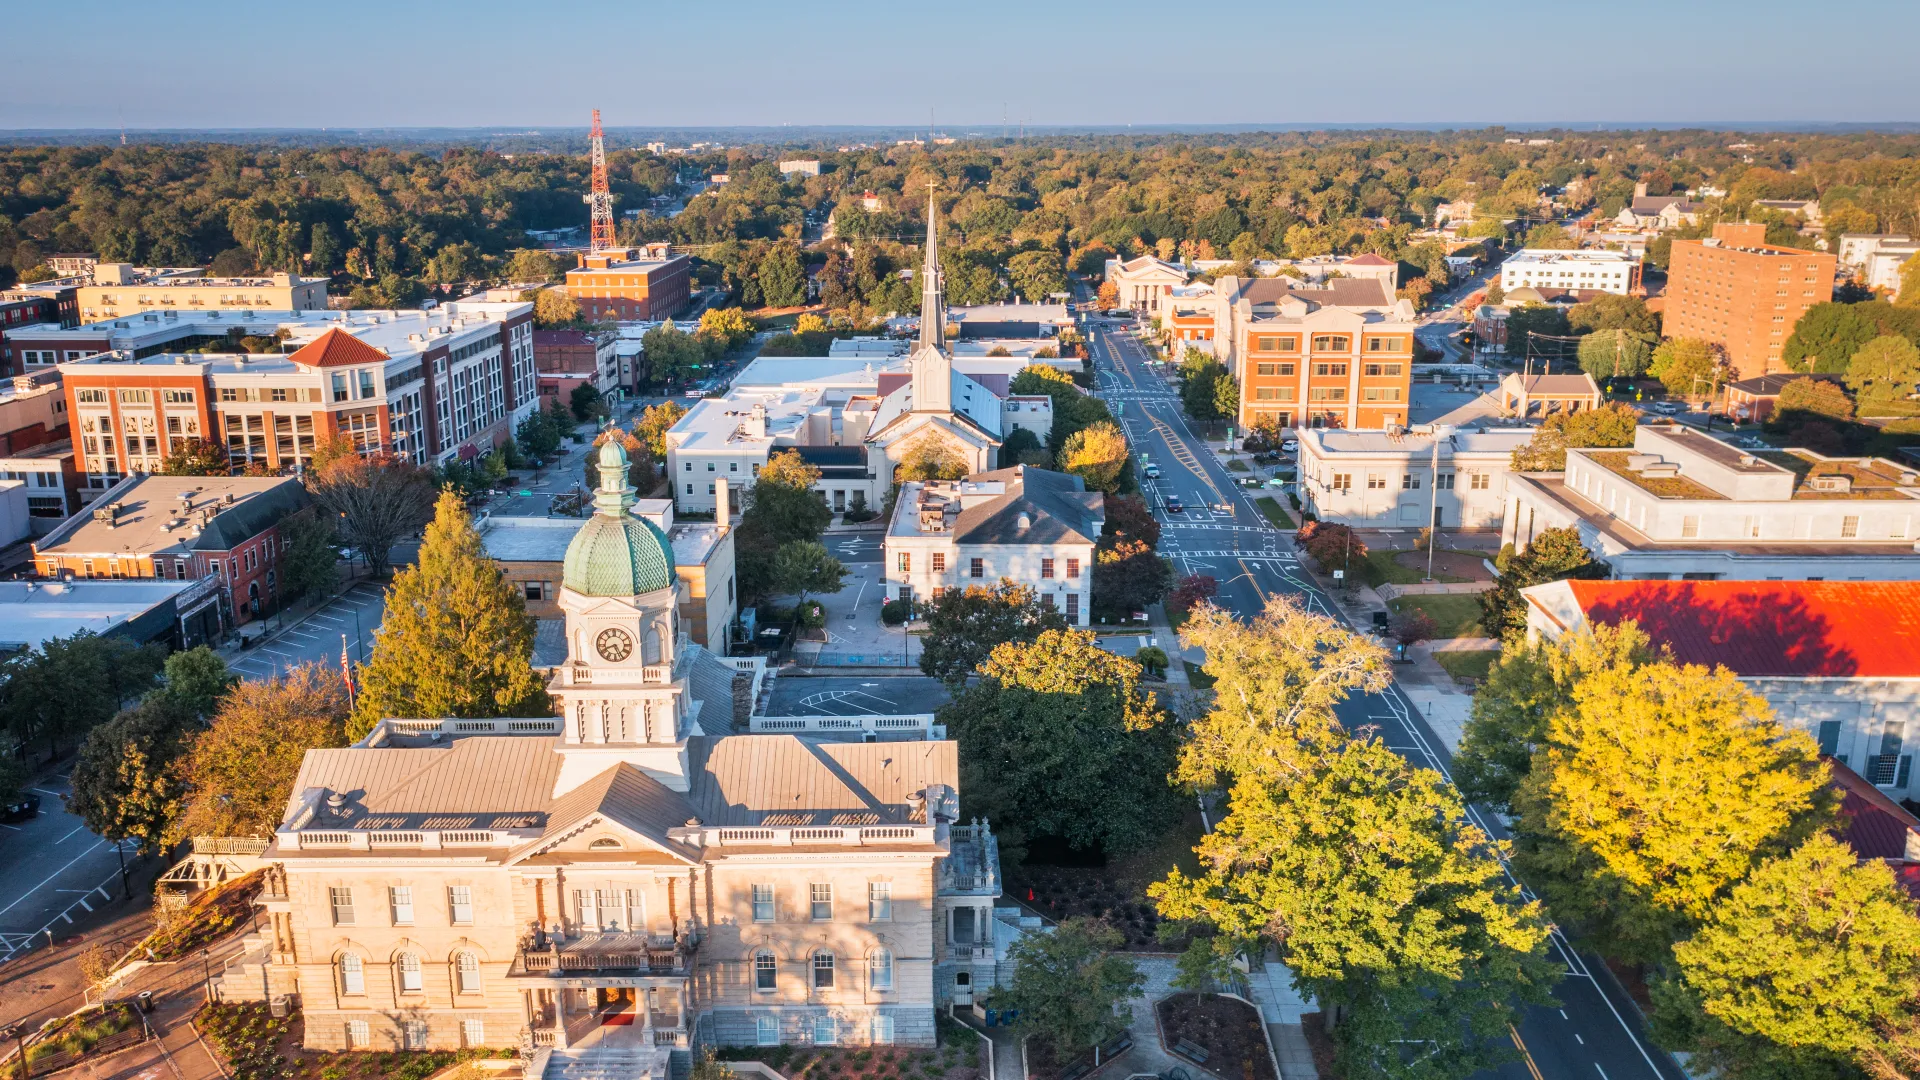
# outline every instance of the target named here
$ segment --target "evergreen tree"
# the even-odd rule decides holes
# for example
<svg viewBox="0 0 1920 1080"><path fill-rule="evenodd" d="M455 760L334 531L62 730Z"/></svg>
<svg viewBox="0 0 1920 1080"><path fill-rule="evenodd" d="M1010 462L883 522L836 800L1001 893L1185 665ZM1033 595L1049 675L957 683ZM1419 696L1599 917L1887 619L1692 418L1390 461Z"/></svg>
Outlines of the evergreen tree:
<svg viewBox="0 0 1920 1080"><path fill-rule="evenodd" d="M1125 942L1121 934L1096 919L1082 917L1064 920L1050 933L1024 935L1008 952L1015 971L1008 992L1010 1005L1019 1012L1021 1033L1042 1035L1066 1061L1114 1037L1127 1025L1117 1016L1120 1005L1141 995L1145 980L1136 963L1114 952Z"/></svg>
<svg viewBox="0 0 1920 1080"><path fill-rule="evenodd" d="M180 810L185 789L176 765L199 723L187 700L157 692L91 731L82 745L71 775L71 793L64 797L68 811L81 817L89 830L109 840L136 839L143 854L162 850L169 829Z"/></svg>
<svg viewBox="0 0 1920 1080"><path fill-rule="evenodd" d="M998 584L940 590L921 605L926 628L921 637L920 668L924 674L941 680L954 690L964 686L979 665L1002 643L1034 641L1043 631L1066 629L1064 618L1054 610L1043 607L1031 588L1003 579Z"/></svg>
<svg viewBox="0 0 1920 1080"><path fill-rule="evenodd" d="M460 498L447 490L440 495L416 564L397 573L387 593L385 623L378 633L371 661L364 669L350 728L351 737L360 738L383 717L488 717L548 715L553 708L540 679L530 666L534 627L524 610L524 599L486 554Z"/></svg>
<svg viewBox="0 0 1920 1080"><path fill-rule="evenodd" d="M1489 635L1499 637L1524 630L1526 625L1526 608L1520 591L1528 587L1555 580L1600 578L1606 575L1606 564L1597 561L1581 541L1576 527L1547 529L1536 535L1525 552L1506 555L1501 561L1500 574L1493 588L1479 594L1478 601L1483 612L1481 623Z"/></svg>

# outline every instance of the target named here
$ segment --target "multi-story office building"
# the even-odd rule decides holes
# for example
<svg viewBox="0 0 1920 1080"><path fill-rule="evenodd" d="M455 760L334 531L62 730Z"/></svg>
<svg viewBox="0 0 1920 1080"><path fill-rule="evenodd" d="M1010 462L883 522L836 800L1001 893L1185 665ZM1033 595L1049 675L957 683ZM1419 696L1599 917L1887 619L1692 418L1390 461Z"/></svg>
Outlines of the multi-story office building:
<svg viewBox="0 0 1920 1080"><path fill-rule="evenodd" d="M581 255L579 266L566 272L566 291L579 305L585 318L604 321L661 320L678 314L690 300L691 256L671 254L663 243L640 249L625 249Z"/></svg>
<svg viewBox="0 0 1920 1080"><path fill-rule="evenodd" d="M535 364L543 407L548 402L557 401L564 405L569 404L572 392L582 385L590 385L605 397L614 397L623 385L620 361L616 354L617 337L614 332L601 330L558 329L554 330L535 330L533 340Z"/></svg>
<svg viewBox="0 0 1920 1080"><path fill-rule="evenodd" d="M1831 300L1837 261L1835 254L1766 245L1764 224L1716 224L1712 238L1673 241L1662 330L1667 336L1700 338L1722 346L1738 377L1743 379L1787 370L1781 352L1797 321L1810 306Z"/></svg>
<svg viewBox="0 0 1920 1080"><path fill-rule="evenodd" d="M1299 431L1299 487L1303 506L1323 520L1361 528L1418 527L1428 525L1444 528L1490 528L1499 526L1505 505L1512 450L1531 441L1533 428L1467 431L1430 428L1406 432L1306 429Z"/></svg>
<svg viewBox="0 0 1920 1080"><path fill-rule="evenodd" d="M307 278L280 272L240 278L208 278L200 268L140 268L121 263L99 263L92 272L91 283L78 286L77 299L80 321L87 322L139 315L150 311L183 313L207 311L290 311L325 310L327 306L327 278Z"/></svg>
<svg viewBox="0 0 1920 1080"><path fill-rule="evenodd" d="M1411 300L1396 299L1386 281L1378 278L1335 278L1311 287L1288 278L1245 279L1228 277L1218 280L1213 350L1241 382L1241 401L1236 426L1387 428L1405 424L1408 415L1416 317Z"/></svg>
<svg viewBox="0 0 1920 1080"><path fill-rule="evenodd" d="M47 323L59 324L62 317L58 296L44 293L7 291L0 293L0 377L29 373L30 366L26 357L17 355L12 337L24 329ZM37 349L31 367L51 367L53 360L43 361Z"/></svg>
<svg viewBox="0 0 1920 1080"><path fill-rule="evenodd" d="M458 303L426 311L280 312L172 317L154 314L41 333L38 340L87 357L61 363L82 471L97 490L130 473L156 471L166 455L193 438L224 444L236 469L257 463L283 473L300 468L321 441L346 436L364 453L387 450L426 465L490 452L536 405L530 303ZM236 322L251 338L278 339L279 353L178 352L191 345L230 341Z"/></svg>
<svg viewBox="0 0 1920 1080"><path fill-rule="evenodd" d="M1004 579L1032 588L1044 606L1062 612L1070 625L1085 625L1089 619L1094 548L1105 523L1104 496L1087 490L1078 476L1023 466L978 473L958 481L908 481L901 488L883 546L889 599L928 599L947 589L992 585Z"/></svg>
<svg viewBox="0 0 1920 1080"><path fill-rule="evenodd" d="M1506 293L1521 288L1532 288L1547 293L1578 293L1582 291L1626 295L1639 292L1642 267L1639 258L1620 251L1596 250L1523 249L1501 263L1501 287Z"/></svg>

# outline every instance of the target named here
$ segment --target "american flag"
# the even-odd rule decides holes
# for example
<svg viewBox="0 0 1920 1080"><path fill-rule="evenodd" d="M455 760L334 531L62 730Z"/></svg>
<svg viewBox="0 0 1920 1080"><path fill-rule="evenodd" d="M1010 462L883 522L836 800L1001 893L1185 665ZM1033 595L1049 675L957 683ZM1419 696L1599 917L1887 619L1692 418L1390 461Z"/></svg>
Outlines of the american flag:
<svg viewBox="0 0 1920 1080"><path fill-rule="evenodd" d="M350 662L346 635L342 633L342 643L341 662L343 677L351 700L355 690Z"/></svg>

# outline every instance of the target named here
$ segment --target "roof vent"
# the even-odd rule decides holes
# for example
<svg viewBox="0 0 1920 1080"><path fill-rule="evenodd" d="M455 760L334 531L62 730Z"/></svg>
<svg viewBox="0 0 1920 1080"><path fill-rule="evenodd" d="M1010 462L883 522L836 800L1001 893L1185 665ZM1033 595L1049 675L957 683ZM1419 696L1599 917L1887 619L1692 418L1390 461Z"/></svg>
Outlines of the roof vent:
<svg viewBox="0 0 1920 1080"><path fill-rule="evenodd" d="M326 799L326 804L330 809L337 810L344 808L347 802L347 798L345 794L339 791L329 792L329 794Z"/></svg>
<svg viewBox="0 0 1920 1080"><path fill-rule="evenodd" d="M1026 530L1032 527L1031 517L1028 513L1023 511L1017 516L1017 526L1019 529Z"/></svg>
<svg viewBox="0 0 1920 1080"><path fill-rule="evenodd" d="M1823 492L1844 493L1852 492L1852 477L1842 474L1825 474L1810 477L1810 485L1814 490Z"/></svg>

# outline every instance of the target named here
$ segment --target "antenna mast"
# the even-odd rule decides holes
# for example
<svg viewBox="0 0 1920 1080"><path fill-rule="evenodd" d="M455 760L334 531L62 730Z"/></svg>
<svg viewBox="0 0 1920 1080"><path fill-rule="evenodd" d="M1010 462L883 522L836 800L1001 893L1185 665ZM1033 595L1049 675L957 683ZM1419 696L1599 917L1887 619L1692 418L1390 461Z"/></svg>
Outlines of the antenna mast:
<svg viewBox="0 0 1920 1080"><path fill-rule="evenodd" d="M590 253L610 250L614 245L614 228L611 197L606 169L603 133L599 109L593 109L590 136L591 190L583 199L590 207Z"/></svg>

